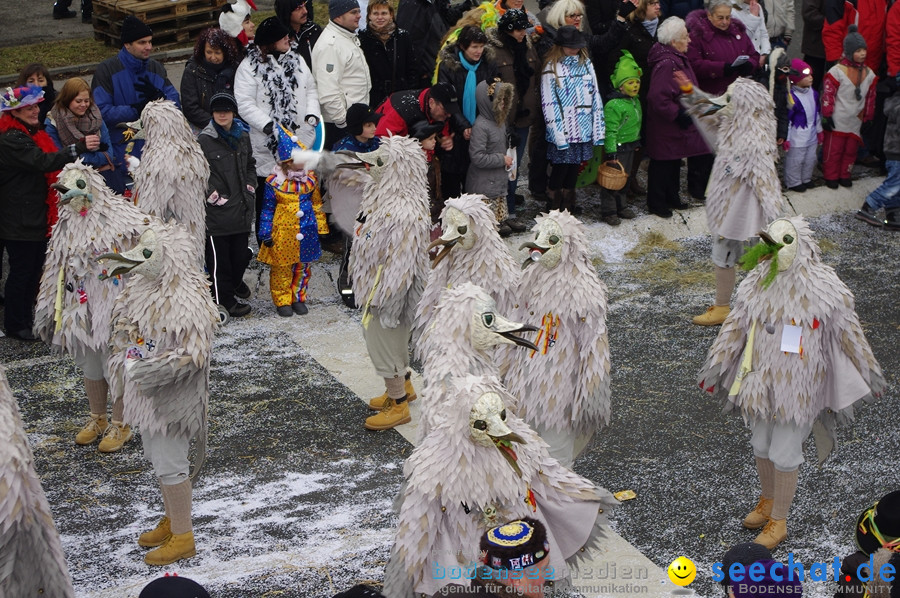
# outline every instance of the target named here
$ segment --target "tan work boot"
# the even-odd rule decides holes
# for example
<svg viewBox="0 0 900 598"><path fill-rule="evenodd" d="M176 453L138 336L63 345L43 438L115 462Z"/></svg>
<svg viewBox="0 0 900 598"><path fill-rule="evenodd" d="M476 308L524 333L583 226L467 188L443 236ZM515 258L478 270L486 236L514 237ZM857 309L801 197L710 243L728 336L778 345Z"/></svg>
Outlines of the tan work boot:
<svg viewBox="0 0 900 598"><path fill-rule="evenodd" d="M692 321L695 325L707 326L720 325L723 323L730 312L730 308L727 304L722 306L714 305L709 307L704 314L694 317Z"/></svg>
<svg viewBox="0 0 900 598"><path fill-rule="evenodd" d="M409 423L411 419L407 400L397 404L394 399L387 398L384 407L381 412L366 419L364 426L370 430L387 430L401 424Z"/></svg>
<svg viewBox="0 0 900 598"><path fill-rule="evenodd" d="M143 547L155 547L164 544L172 534L170 519L165 515L154 529L143 533L139 537L138 544Z"/></svg>
<svg viewBox="0 0 900 598"><path fill-rule="evenodd" d="M193 531L182 534L174 534L170 535L163 545L147 553L144 559L145 563L149 565L160 566L167 565L179 560L192 557L196 555L196 551Z"/></svg>
<svg viewBox="0 0 900 598"><path fill-rule="evenodd" d="M105 433L109 425L105 414L101 415L91 414L91 418L86 423L82 429L75 437L76 444L81 445L88 445L93 443L101 436Z"/></svg>
<svg viewBox="0 0 900 598"><path fill-rule="evenodd" d="M787 538L787 534L786 519L776 520L771 518L763 529L761 533L755 538L754 542L763 545L771 551Z"/></svg>
<svg viewBox="0 0 900 598"><path fill-rule="evenodd" d="M387 392L386 392L380 396L369 400L369 408L375 411L381 411L384 407L385 402L388 398ZM407 397L407 401L412 402L418 398L410 378L410 374L407 372L405 383L405 390Z"/></svg>
<svg viewBox="0 0 900 598"><path fill-rule="evenodd" d="M132 432L130 427L122 422L113 421L107 428L105 434L98 447L99 452L108 453L119 451L127 441L132 438Z"/></svg>
<svg viewBox="0 0 900 598"><path fill-rule="evenodd" d="M747 529L753 530L761 528L769 521L774 500L761 497L756 506L744 519L741 524Z"/></svg>

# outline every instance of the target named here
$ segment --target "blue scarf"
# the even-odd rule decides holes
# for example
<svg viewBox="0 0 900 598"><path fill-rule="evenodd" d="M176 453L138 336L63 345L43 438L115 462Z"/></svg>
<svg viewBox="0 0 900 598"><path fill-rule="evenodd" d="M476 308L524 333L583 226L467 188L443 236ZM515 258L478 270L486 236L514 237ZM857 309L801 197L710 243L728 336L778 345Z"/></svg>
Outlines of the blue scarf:
<svg viewBox="0 0 900 598"><path fill-rule="evenodd" d="M476 105L476 88L477 84L476 77L476 71L480 65L480 61L474 64L469 63L464 57L463 51L459 51L460 64L468 71L466 77L462 98L462 108L465 118L473 125L475 121L477 112Z"/></svg>
<svg viewBox="0 0 900 598"><path fill-rule="evenodd" d="M659 21L658 17L652 20L646 20L642 21L643 26L648 32L651 36L655 38L658 25Z"/></svg>

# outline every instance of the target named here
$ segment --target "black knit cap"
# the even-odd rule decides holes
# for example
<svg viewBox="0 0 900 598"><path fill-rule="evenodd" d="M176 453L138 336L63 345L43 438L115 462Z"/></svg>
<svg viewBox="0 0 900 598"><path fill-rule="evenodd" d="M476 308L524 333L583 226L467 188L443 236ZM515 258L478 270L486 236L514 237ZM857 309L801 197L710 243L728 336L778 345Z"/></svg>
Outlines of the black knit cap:
<svg viewBox="0 0 900 598"><path fill-rule="evenodd" d="M230 111L235 114L239 113L234 96L226 92L219 92L214 94L210 100L210 112L223 111Z"/></svg>
<svg viewBox="0 0 900 598"><path fill-rule="evenodd" d="M482 537L480 543L484 564L493 569L499 569L520 570L536 564L549 554L549 546L544 525L540 521L529 518L512 521L488 530Z"/></svg>
<svg viewBox="0 0 900 598"><path fill-rule="evenodd" d="M261 22L256 31L254 41L257 46L265 46L277 42L290 34L290 30L275 17L270 17Z"/></svg>
<svg viewBox="0 0 900 598"><path fill-rule="evenodd" d="M862 512L857 521L856 528L856 541L859 548L868 554L874 553L886 543L897 543L900 547L900 491L894 491L884 496L877 502Z"/></svg>
<svg viewBox="0 0 900 598"><path fill-rule="evenodd" d="M526 12L520 9L509 9L501 16L498 22L498 30L506 32L511 32L515 30L526 30L530 25Z"/></svg>
<svg viewBox="0 0 900 598"><path fill-rule="evenodd" d="M141 591L138 598L210 598L208 592L198 583L188 578L175 575L171 575L167 573L164 577L159 578L152 581Z"/></svg>
<svg viewBox="0 0 900 598"><path fill-rule="evenodd" d="M724 576L721 584L727 586L731 584L729 574L729 570L732 565L736 563L740 563L744 566L745 570L752 564L759 561L772 559L772 555L769 549L760 544L752 542L747 542L734 545L724 555L722 561Z"/></svg>
<svg viewBox="0 0 900 598"><path fill-rule="evenodd" d="M428 96L429 99L433 99L448 109L455 100L456 102L456 89L450 82L442 82L436 84L429 89Z"/></svg>
<svg viewBox="0 0 900 598"><path fill-rule="evenodd" d="M127 15L123 22L121 32L121 40L122 44L132 43L135 41L152 35L152 31L149 26L133 15Z"/></svg>

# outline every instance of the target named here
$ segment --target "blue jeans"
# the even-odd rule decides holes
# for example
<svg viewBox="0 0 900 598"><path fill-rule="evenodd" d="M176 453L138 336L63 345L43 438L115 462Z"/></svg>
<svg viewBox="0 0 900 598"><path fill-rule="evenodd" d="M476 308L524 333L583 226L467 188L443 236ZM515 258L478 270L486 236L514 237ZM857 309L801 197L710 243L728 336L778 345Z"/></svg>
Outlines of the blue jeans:
<svg viewBox="0 0 900 598"><path fill-rule="evenodd" d="M892 160L886 160L886 168L888 173L882 184L867 196L866 202L872 209L876 210L882 207L888 210L895 208L900 207L900 161Z"/></svg>
<svg viewBox="0 0 900 598"><path fill-rule="evenodd" d="M521 172L524 155L528 140L529 127L524 127L520 128L515 128L514 131L518 137L518 144L516 147L517 171L517 178L513 181L508 182L507 203L510 216L512 218L515 211L515 193L517 188L518 178Z"/></svg>

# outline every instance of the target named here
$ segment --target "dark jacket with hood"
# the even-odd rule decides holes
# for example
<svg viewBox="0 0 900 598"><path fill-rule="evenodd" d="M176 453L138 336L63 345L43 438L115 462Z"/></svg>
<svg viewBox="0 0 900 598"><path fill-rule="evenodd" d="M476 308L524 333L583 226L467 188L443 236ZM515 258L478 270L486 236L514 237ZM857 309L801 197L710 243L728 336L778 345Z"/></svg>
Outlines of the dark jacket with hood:
<svg viewBox="0 0 900 598"><path fill-rule="evenodd" d="M740 76L751 76L759 64L760 56L754 47L743 23L733 18L727 30L719 30L709 21L706 10L697 10L687 16L686 23L691 39L687 54L702 91L712 95L719 95L725 92L728 86ZM730 68L733 61L741 55L749 56L748 62L736 69Z"/></svg>
<svg viewBox="0 0 900 598"><path fill-rule="evenodd" d="M465 0L459 4L451 5L450 0L400 0L396 14L396 26L409 32L412 46L418 55L414 62L414 70L418 88L428 87L431 83L442 38L449 28L455 25L465 12L476 4L471 0Z"/></svg>
<svg viewBox="0 0 900 598"><path fill-rule="evenodd" d="M540 70L541 64L536 50L533 46L530 37L526 36L522 42L525 46L525 62L531 71L530 75L525 71L516 75L514 48L515 40L509 36L501 33L495 28L490 28L485 31L489 44L494 48L494 59L497 73L501 80L514 86L515 92L515 105L509 116L510 124L517 128L529 127L542 117L540 98ZM524 83L527 76L527 85L523 94L519 85ZM522 79L521 83L516 83L518 78Z"/></svg>
<svg viewBox="0 0 900 598"><path fill-rule="evenodd" d="M482 194L489 198L505 197L509 180L505 165L506 150L509 146L507 123L514 96L513 85L503 82L495 84L493 96L489 96L489 82L480 82L476 89L476 98L478 113L469 144L470 165L468 169L465 187L466 192L471 193Z"/></svg>
<svg viewBox="0 0 900 598"><path fill-rule="evenodd" d="M243 131L234 149L219 133L213 123L209 122L198 136L198 142L209 164L210 174L207 191L207 198L216 191L220 198L228 198L221 206L206 202L206 227L207 235L212 237L245 233L249 233L254 219L255 193L246 187L255 188L257 182L255 158L253 158L249 134ZM247 126L235 120L232 126L242 128Z"/></svg>
<svg viewBox="0 0 900 598"><path fill-rule="evenodd" d="M454 148L442 159L441 166L443 172L461 173L466 171L468 163L468 142L464 140L463 135L464 130L472 127L472 123L467 119L463 112L463 97L468 71L461 65L459 57L460 49L458 44L449 44L441 50L440 55L441 60L438 71L438 82L450 82L456 91L458 101L457 105L447 108L451 115L451 129L454 133ZM476 85L482 81L491 81L498 75L494 63L494 51L492 45L485 45L480 64L475 73L476 79Z"/></svg>
<svg viewBox="0 0 900 598"><path fill-rule="evenodd" d="M182 110L189 123L198 129L204 128L210 121L212 117L209 107L209 102L213 95L219 92L226 91L233 95L233 88L236 65L232 66L224 63L216 65L203 61L198 62L193 55L187 62L181 79L180 90L182 105Z"/></svg>
<svg viewBox="0 0 900 598"><path fill-rule="evenodd" d="M643 105L646 106L646 100L650 77L650 71L648 59L649 53L656 42L656 36L649 33L640 20L628 21L627 29L617 50L608 54L607 69L609 73L614 72L617 63L621 56L621 50L626 50L630 52L635 61L642 70L641 85L639 96Z"/></svg>
<svg viewBox="0 0 900 598"><path fill-rule="evenodd" d="M369 102L370 107L376 107L394 92L416 88L418 84L415 68L416 58L409 33L397 27L385 43L380 38L368 29L359 32L359 41L369 67L372 84Z"/></svg>
<svg viewBox="0 0 900 598"><path fill-rule="evenodd" d="M312 65L311 58L312 50L323 30L321 26L313 22L310 13L309 20L302 26L299 31L295 32L288 26L292 31L291 36L293 42L296 42L297 50L303 57L310 69ZM310 8L313 3L309 3Z"/></svg>
<svg viewBox="0 0 900 598"><path fill-rule="evenodd" d="M697 79L686 56L670 46L657 43L650 51L648 58L651 71L645 116L646 132L645 147L650 158L658 160L673 160L710 153L699 131L685 112L680 100L681 92L674 78L675 71L682 71L696 85Z"/></svg>

